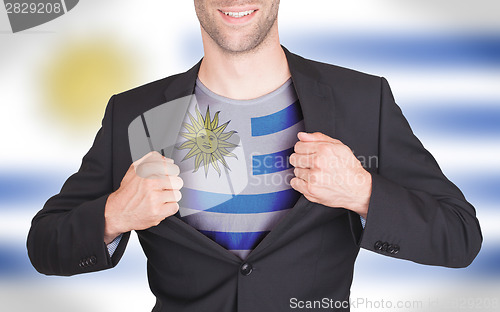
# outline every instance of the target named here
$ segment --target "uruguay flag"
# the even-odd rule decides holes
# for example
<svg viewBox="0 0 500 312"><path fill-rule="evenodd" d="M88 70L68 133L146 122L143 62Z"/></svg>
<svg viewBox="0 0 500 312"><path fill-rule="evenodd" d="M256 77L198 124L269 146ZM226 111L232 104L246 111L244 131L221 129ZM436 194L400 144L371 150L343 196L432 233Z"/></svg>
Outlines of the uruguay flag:
<svg viewBox="0 0 500 312"><path fill-rule="evenodd" d="M174 161L180 168L184 186L181 190L180 213L184 221L232 252L243 258L269 233L274 226L293 206L301 195L291 188L289 183L294 173L288 159L297 140L297 133L304 128L302 114L296 93L290 80L273 92L253 100L235 101L212 93L198 79L194 99L189 108L173 154Z"/></svg>

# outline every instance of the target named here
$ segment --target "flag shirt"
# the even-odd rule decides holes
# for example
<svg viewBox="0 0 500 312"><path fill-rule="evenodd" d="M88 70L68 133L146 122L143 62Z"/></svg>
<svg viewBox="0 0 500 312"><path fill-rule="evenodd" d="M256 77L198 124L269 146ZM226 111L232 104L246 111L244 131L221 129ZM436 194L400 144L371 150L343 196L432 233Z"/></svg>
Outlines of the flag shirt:
<svg viewBox="0 0 500 312"><path fill-rule="evenodd" d="M297 140L297 133L304 130L303 117L297 96L291 79L273 92L252 100L234 100L213 93L197 79L194 96L190 104L173 152L174 162L179 166L184 185L181 190L182 198L179 202L179 213L184 221L220 245L244 259L294 205L301 194L291 188L290 181L294 175L289 160Z"/></svg>

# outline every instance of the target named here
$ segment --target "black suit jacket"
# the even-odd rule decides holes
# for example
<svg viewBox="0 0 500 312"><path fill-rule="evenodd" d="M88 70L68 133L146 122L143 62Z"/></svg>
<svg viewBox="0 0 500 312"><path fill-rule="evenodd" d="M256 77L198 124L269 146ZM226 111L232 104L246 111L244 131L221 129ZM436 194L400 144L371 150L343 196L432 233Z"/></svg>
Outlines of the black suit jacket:
<svg viewBox="0 0 500 312"><path fill-rule="evenodd" d="M243 261L175 216L169 217L155 227L137 233L148 260L148 274L151 290L158 299L153 311L289 311L291 298L302 300L348 300L354 263L360 247L390 256L420 263L461 268L470 264L480 249L482 238L474 208L466 201L459 189L444 176L434 159L414 135L395 102L385 79L301 58L284 49L303 113L306 132L318 131L340 140L350 147L359 159L372 160L367 169L372 175L373 186L366 226L363 231L358 215L342 208L331 208L310 202L302 196L293 208ZM114 255L110 258L103 240L104 208L108 195L119 187L121 180L132 161L128 137L128 127L132 121L145 112L166 102L192 94L200 63L187 72L160 80L112 97L93 145L83 159L80 169L66 181L60 193L49 199L41 211L34 217L27 243L30 258L35 268L43 274L71 275L111 268L117 264L125 249L130 233L125 233Z"/></svg>

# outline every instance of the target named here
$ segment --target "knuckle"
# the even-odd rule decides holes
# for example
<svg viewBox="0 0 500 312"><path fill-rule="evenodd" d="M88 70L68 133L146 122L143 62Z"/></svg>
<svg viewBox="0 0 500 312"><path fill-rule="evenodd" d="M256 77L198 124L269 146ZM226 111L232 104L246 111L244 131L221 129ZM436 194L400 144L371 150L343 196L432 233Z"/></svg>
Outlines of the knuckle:
<svg viewBox="0 0 500 312"><path fill-rule="evenodd" d="M298 142L294 145L294 150L297 154L299 152L302 146L302 142L300 141Z"/></svg>
<svg viewBox="0 0 500 312"><path fill-rule="evenodd" d="M165 218L166 217L162 215L158 215L156 219L154 220L155 226L158 226Z"/></svg>
<svg viewBox="0 0 500 312"><path fill-rule="evenodd" d="M136 175L142 178L148 178L154 171L154 167L149 163L143 163L139 165L138 165L136 169Z"/></svg>
<svg viewBox="0 0 500 312"><path fill-rule="evenodd" d="M164 182L163 189L172 190L170 189L175 189L176 181L174 177L168 176L167 176L165 180L164 178Z"/></svg>
<svg viewBox="0 0 500 312"><path fill-rule="evenodd" d="M179 176L175 176L173 177L169 177L169 185L173 190L177 190L181 189L184 183L182 179L183 178L177 177Z"/></svg>
<svg viewBox="0 0 500 312"><path fill-rule="evenodd" d="M181 200L182 196L181 192L178 190L174 190L173 193L174 197L174 201L177 202Z"/></svg>
<svg viewBox="0 0 500 312"><path fill-rule="evenodd" d="M174 179L171 177L168 176L164 178L166 179L162 179L162 183L161 188L163 190L169 190L173 189L174 183Z"/></svg>
<svg viewBox="0 0 500 312"><path fill-rule="evenodd" d="M172 195L171 191L164 191L166 190L159 192L161 195L161 200L160 200L162 204L164 204L172 201Z"/></svg>
<svg viewBox="0 0 500 312"><path fill-rule="evenodd" d="M307 191L309 195L313 197L317 197L317 193L318 191L317 189L313 184L309 183L307 185Z"/></svg>
<svg viewBox="0 0 500 312"><path fill-rule="evenodd" d="M159 157L160 156L161 157L160 153L155 150L153 152L152 150L150 157Z"/></svg>
<svg viewBox="0 0 500 312"><path fill-rule="evenodd" d="M313 162L313 158L308 157L310 156L304 156L306 157L301 157L301 159L299 161L299 167L306 168L313 166L314 166Z"/></svg>
<svg viewBox="0 0 500 312"><path fill-rule="evenodd" d="M175 179L174 181L173 177L168 176L161 182L163 182L162 187L163 190L173 189L175 184Z"/></svg>
<svg viewBox="0 0 500 312"><path fill-rule="evenodd" d="M352 150L347 146L346 145L342 145L340 149L340 150L342 153L342 154L346 156L352 154Z"/></svg>
<svg viewBox="0 0 500 312"><path fill-rule="evenodd" d="M144 191L149 193L151 190L156 189L157 183L156 179L148 178L138 177L141 179L140 182L143 187Z"/></svg>
<svg viewBox="0 0 500 312"><path fill-rule="evenodd" d="M158 203L150 205L150 210L149 210L152 217L156 219L160 214L161 216L161 212L160 205Z"/></svg>
<svg viewBox="0 0 500 312"><path fill-rule="evenodd" d="M328 153L329 151L329 146L325 144L319 144L318 146L318 150L321 154Z"/></svg>
<svg viewBox="0 0 500 312"><path fill-rule="evenodd" d="M316 168L318 167L322 167L324 162L323 163L323 159L324 157L320 155L318 155L312 159L312 166Z"/></svg>
<svg viewBox="0 0 500 312"><path fill-rule="evenodd" d="M311 202L315 203L319 203L317 199L313 196L309 195L305 195L306 199L307 199Z"/></svg>
<svg viewBox="0 0 500 312"><path fill-rule="evenodd" d="M319 175L317 171L312 171L309 175L309 180L310 184L318 184L318 183L320 179Z"/></svg>
<svg viewBox="0 0 500 312"><path fill-rule="evenodd" d="M146 198L146 202L150 207L154 208L156 202L157 204L158 200L159 202L158 195L154 193L149 193L151 194L147 194Z"/></svg>
<svg viewBox="0 0 500 312"><path fill-rule="evenodd" d="M178 188L180 189L184 186L184 182L182 178L180 177L175 178L177 179L178 183Z"/></svg>
<svg viewBox="0 0 500 312"><path fill-rule="evenodd" d="M180 172L180 169L177 165L173 163L168 163L166 167L167 175L172 176L178 176Z"/></svg>
<svg viewBox="0 0 500 312"><path fill-rule="evenodd" d="M136 168L137 168L137 171L141 171L149 169L151 167L151 163L145 162L147 163L143 163L139 164Z"/></svg>
<svg viewBox="0 0 500 312"><path fill-rule="evenodd" d="M179 210L179 206L178 203L174 202L172 203L168 203L166 206L168 214L169 215L174 215Z"/></svg>

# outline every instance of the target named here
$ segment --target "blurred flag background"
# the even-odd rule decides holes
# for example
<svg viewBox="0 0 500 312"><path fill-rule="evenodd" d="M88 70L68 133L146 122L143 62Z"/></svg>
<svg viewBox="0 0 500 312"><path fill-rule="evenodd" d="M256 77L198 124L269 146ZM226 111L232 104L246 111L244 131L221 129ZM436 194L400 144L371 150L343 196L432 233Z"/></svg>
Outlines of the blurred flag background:
<svg viewBox="0 0 500 312"><path fill-rule="evenodd" d="M454 311L500 311L500 301L500 98L500 4L495 0L431 0L409 1L385 0L374 1L286 0L281 2L280 19L281 42L292 51L306 57L386 77L398 102L416 134L436 158L447 176L460 187L469 201L476 207L484 237L483 247L475 262L465 270L425 266L386 257L362 250L357 261L352 291L353 311L402 311L445 310L440 306L448 306ZM70 12L44 25L12 35L4 7L0 11L0 311L150 311L155 301L149 290L146 277L146 261L134 234L122 260L115 269L73 277L49 277L38 274L29 264L25 242L31 219L49 197L58 192L66 178L77 170L97 131L108 99L111 95L188 69L202 57L201 39L192 1L89 1L82 1Z"/></svg>

